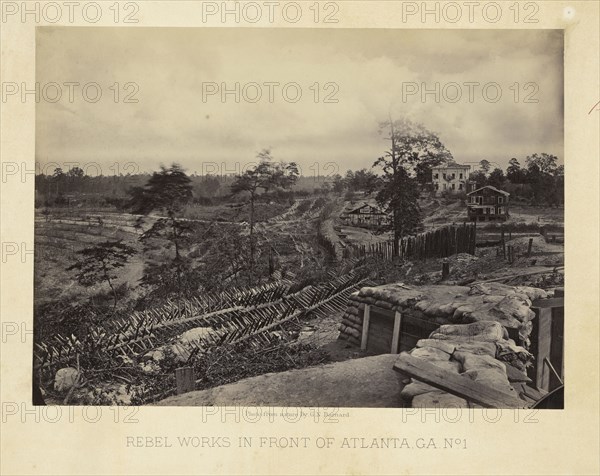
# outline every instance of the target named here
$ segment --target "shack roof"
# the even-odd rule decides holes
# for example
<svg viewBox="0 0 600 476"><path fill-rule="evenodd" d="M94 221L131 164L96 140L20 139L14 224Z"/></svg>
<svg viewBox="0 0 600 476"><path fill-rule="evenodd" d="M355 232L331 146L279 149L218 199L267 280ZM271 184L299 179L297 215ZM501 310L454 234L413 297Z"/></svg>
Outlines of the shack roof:
<svg viewBox="0 0 600 476"><path fill-rule="evenodd" d="M365 202L364 201L361 205L348 211L343 212L346 214L354 214L359 212L359 210L360 210L366 206L368 206L372 208L375 212L381 214L385 214L385 212L383 211L378 207L372 204Z"/></svg>
<svg viewBox="0 0 600 476"><path fill-rule="evenodd" d="M467 193L467 195L475 194L476 193L484 189L490 189L495 192L508 196L510 195L510 193L502 190L500 190L492 186L488 185L481 187L471 192Z"/></svg>

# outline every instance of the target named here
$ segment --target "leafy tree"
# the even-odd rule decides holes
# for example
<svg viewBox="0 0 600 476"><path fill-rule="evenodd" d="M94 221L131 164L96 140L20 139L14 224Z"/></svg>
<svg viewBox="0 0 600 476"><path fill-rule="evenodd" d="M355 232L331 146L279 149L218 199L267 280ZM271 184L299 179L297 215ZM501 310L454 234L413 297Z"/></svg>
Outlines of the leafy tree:
<svg viewBox="0 0 600 476"><path fill-rule="evenodd" d="M511 183L516 184L521 184L525 182L526 176L526 171L521 168L519 161L515 158L510 158L509 165L506 172L506 177Z"/></svg>
<svg viewBox="0 0 600 476"><path fill-rule="evenodd" d="M527 180L531 185L534 203L547 203L551 205L557 205L562 201L563 191L560 187L564 185L564 168L557 165L558 157L544 153L536 154L526 157L527 171Z"/></svg>
<svg viewBox="0 0 600 476"><path fill-rule="evenodd" d="M346 180L348 188L353 191L361 191L365 192L370 193L377 188L379 179L375 173L369 170L363 168L363 169L356 171L357 172L348 171Z"/></svg>
<svg viewBox="0 0 600 476"><path fill-rule="evenodd" d="M488 160L484 159L479 162L479 164L481 169L486 176L487 176L491 167L491 163Z"/></svg>
<svg viewBox="0 0 600 476"><path fill-rule="evenodd" d="M250 280L253 281L255 250L255 239L254 235L255 219L255 204L258 198L260 191L265 192L274 189L286 189L291 187L297 181L299 174L298 166L294 162L287 164L282 162L274 163L270 149L264 149L256 155L259 163L242 174L237 176L231 186L231 192L233 195L244 193L249 194L250 216L249 231L250 251Z"/></svg>
<svg viewBox="0 0 600 476"><path fill-rule="evenodd" d="M162 233L165 229L170 228L170 233L165 235L175 247L175 259L180 259L180 246L185 233L190 228L178 216L184 206L191 201L193 195L191 181L179 164L174 164L168 168L162 165L160 172L154 172L144 187L134 187L130 192L132 213L146 215L154 211L166 212L167 218L158 218L149 230L144 233L146 238L156 237Z"/></svg>
<svg viewBox="0 0 600 476"><path fill-rule="evenodd" d="M136 187L130 190L131 199L130 204L132 213L147 215L154 211L165 213L167 217L157 217L149 228L141 234L140 240L147 248L154 239L165 238L174 248L175 254L174 259L168 264L173 269L170 273L177 277L177 291L181 295L186 267L182 254L182 248L189 243L193 227L191 222L180 217L181 210L193 197L191 181L182 168L176 163L169 167L161 166L160 172L154 172L144 187ZM159 268L147 264L142 282L147 284L155 282L157 271L164 271L165 267Z"/></svg>
<svg viewBox="0 0 600 476"><path fill-rule="evenodd" d="M72 168L67 172L67 176L71 178L82 178L84 175L84 170L77 166Z"/></svg>
<svg viewBox="0 0 600 476"><path fill-rule="evenodd" d="M347 186L343 178L338 174L336 174L333 178L333 192L339 195L340 194L347 188Z"/></svg>
<svg viewBox="0 0 600 476"><path fill-rule="evenodd" d="M469 179L471 181L475 182L475 189L478 189L486 185L487 185L488 180L483 170L476 170L470 174Z"/></svg>
<svg viewBox="0 0 600 476"><path fill-rule="evenodd" d="M85 286L91 286L102 282L106 282L112 291L114 301L113 310L117 307L118 297L113 281L117 276L115 273L116 270L125 266L131 256L135 255L135 249L119 241L106 241L90 247L87 247L77 253L82 257L77 262L67 268L67 271L76 270L79 283Z"/></svg>
<svg viewBox="0 0 600 476"><path fill-rule="evenodd" d="M389 166L393 167L394 162L403 167L422 184L432 181L431 168L435 166L453 161L452 155L446 148L437 135L425 128L422 124L404 118L396 121L388 120L380 125L380 133L385 133L385 139L392 143L392 149L376 162L376 165L380 165L385 169L384 162L389 161ZM391 153L395 147L394 158Z"/></svg>
<svg viewBox="0 0 600 476"><path fill-rule="evenodd" d="M202 191L204 196L212 197L216 196L220 188L220 182L218 177L211 175L207 175L202 182Z"/></svg>
<svg viewBox="0 0 600 476"><path fill-rule="evenodd" d="M505 180L504 172L499 168L495 168L490 174L487 180L487 184L495 187L500 188L504 184Z"/></svg>
<svg viewBox="0 0 600 476"><path fill-rule="evenodd" d="M397 121L386 121L380 125L380 132L386 132L386 139L390 141L391 147L384 155L375 161L374 166L380 166L383 172L381 188L377 196L378 203L392 214L391 226L394 236L393 255L398 256L400 239L404 236L415 232L421 224L421 213L418 203L418 179L413 179L410 175L409 170L417 174L416 166L423 161L430 164L432 160L446 160L451 156L436 134L426 129L423 125L415 123L407 119L402 119Z"/></svg>

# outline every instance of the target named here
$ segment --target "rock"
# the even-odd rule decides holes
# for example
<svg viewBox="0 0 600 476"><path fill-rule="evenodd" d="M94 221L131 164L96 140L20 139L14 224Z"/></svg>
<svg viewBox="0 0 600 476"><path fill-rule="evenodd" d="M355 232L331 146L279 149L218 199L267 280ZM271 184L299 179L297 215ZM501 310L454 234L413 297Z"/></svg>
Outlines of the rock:
<svg viewBox="0 0 600 476"><path fill-rule="evenodd" d="M443 391L437 391L433 392L430 392L415 396L412 401L412 408L468 408L468 404L466 400Z"/></svg>
<svg viewBox="0 0 600 476"><path fill-rule="evenodd" d="M412 350L410 354L414 357L418 357L429 360L437 360L446 361L450 359L450 354L438 348L432 347L421 347Z"/></svg>
<svg viewBox="0 0 600 476"><path fill-rule="evenodd" d="M190 329L182 334L178 337L178 341L184 344L201 341L207 338L216 334L217 332L213 329L209 327L198 327Z"/></svg>
<svg viewBox="0 0 600 476"><path fill-rule="evenodd" d="M54 390L60 393L68 392L75 384L80 373L76 369L71 367L67 367L58 370L55 375L54 384Z"/></svg>
<svg viewBox="0 0 600 476"><path fill-rule="evenodd" d="M157 361L157 362L163 360L165 357L165 353L163 349L159 348L148 352L143 356L141 360L142 362L146 362L150 360Z"/></svg>

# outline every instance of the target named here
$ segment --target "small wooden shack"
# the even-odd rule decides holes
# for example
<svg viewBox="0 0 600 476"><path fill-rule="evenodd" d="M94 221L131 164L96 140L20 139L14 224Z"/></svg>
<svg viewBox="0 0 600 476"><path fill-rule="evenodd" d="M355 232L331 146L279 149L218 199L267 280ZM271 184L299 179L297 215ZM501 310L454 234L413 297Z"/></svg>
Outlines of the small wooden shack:
<svg viewBox="0 0 600 476"><path fill-rule="evenodd" d="M369 228L375 228L389 224L390 220L389 214L378 207L368 203L363 203L363 204L344 213L341 217L347 225L350 225Z"/></svg>

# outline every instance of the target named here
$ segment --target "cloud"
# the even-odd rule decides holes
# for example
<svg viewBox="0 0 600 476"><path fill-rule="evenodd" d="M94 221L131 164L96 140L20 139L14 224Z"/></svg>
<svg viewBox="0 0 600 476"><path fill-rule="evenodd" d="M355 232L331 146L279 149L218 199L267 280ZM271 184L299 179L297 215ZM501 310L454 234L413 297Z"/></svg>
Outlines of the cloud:
<svg viewBox="0 0 600 476"><path fill-rule="evenodd" d="M559 30L400 30L196 28L78 28L38 27L36 77L41 86L49 82L99 83L104 94L98 103L86 102L79 93L71 104L63 97L58 103L39 102L36 115L36 155L38 162L61 161L97 162L108 165L118 161L136 161L142 170L155 170L159 164L177 160L191 170L200 170L203 162L215 161L229 163L251 161L258 150L272 145L277 158L298 162L306 170L316 161L338 163L341 170L369 167L387 146L377 133L378 123L386 118L407 115L437 132L460 163L486 158L505 166L510 158L543 151L563 157L563 35ZM238 82L241 97L237 103L233 94L202 97L203 84L225 84L231 91ZM138 84L137 103L123 103L128 82ZM283 85L299 84L303 96L295 103L290 102L294 87L284 96ZM244 100L243 96L254 97L257 89L248 83L258 83L262 96L255 104ZM478 83L472 103L468 99L469 87L464 82ZM268 82L278 83L270 103ZM503 96L495 103L490 100L499 88ZM407 96L407 88L417 86L418 93ZM461 100L451 102L458 88ZM493 84L484 95L483 85ZM337 100L326 104L325 97Z"/></svg>

